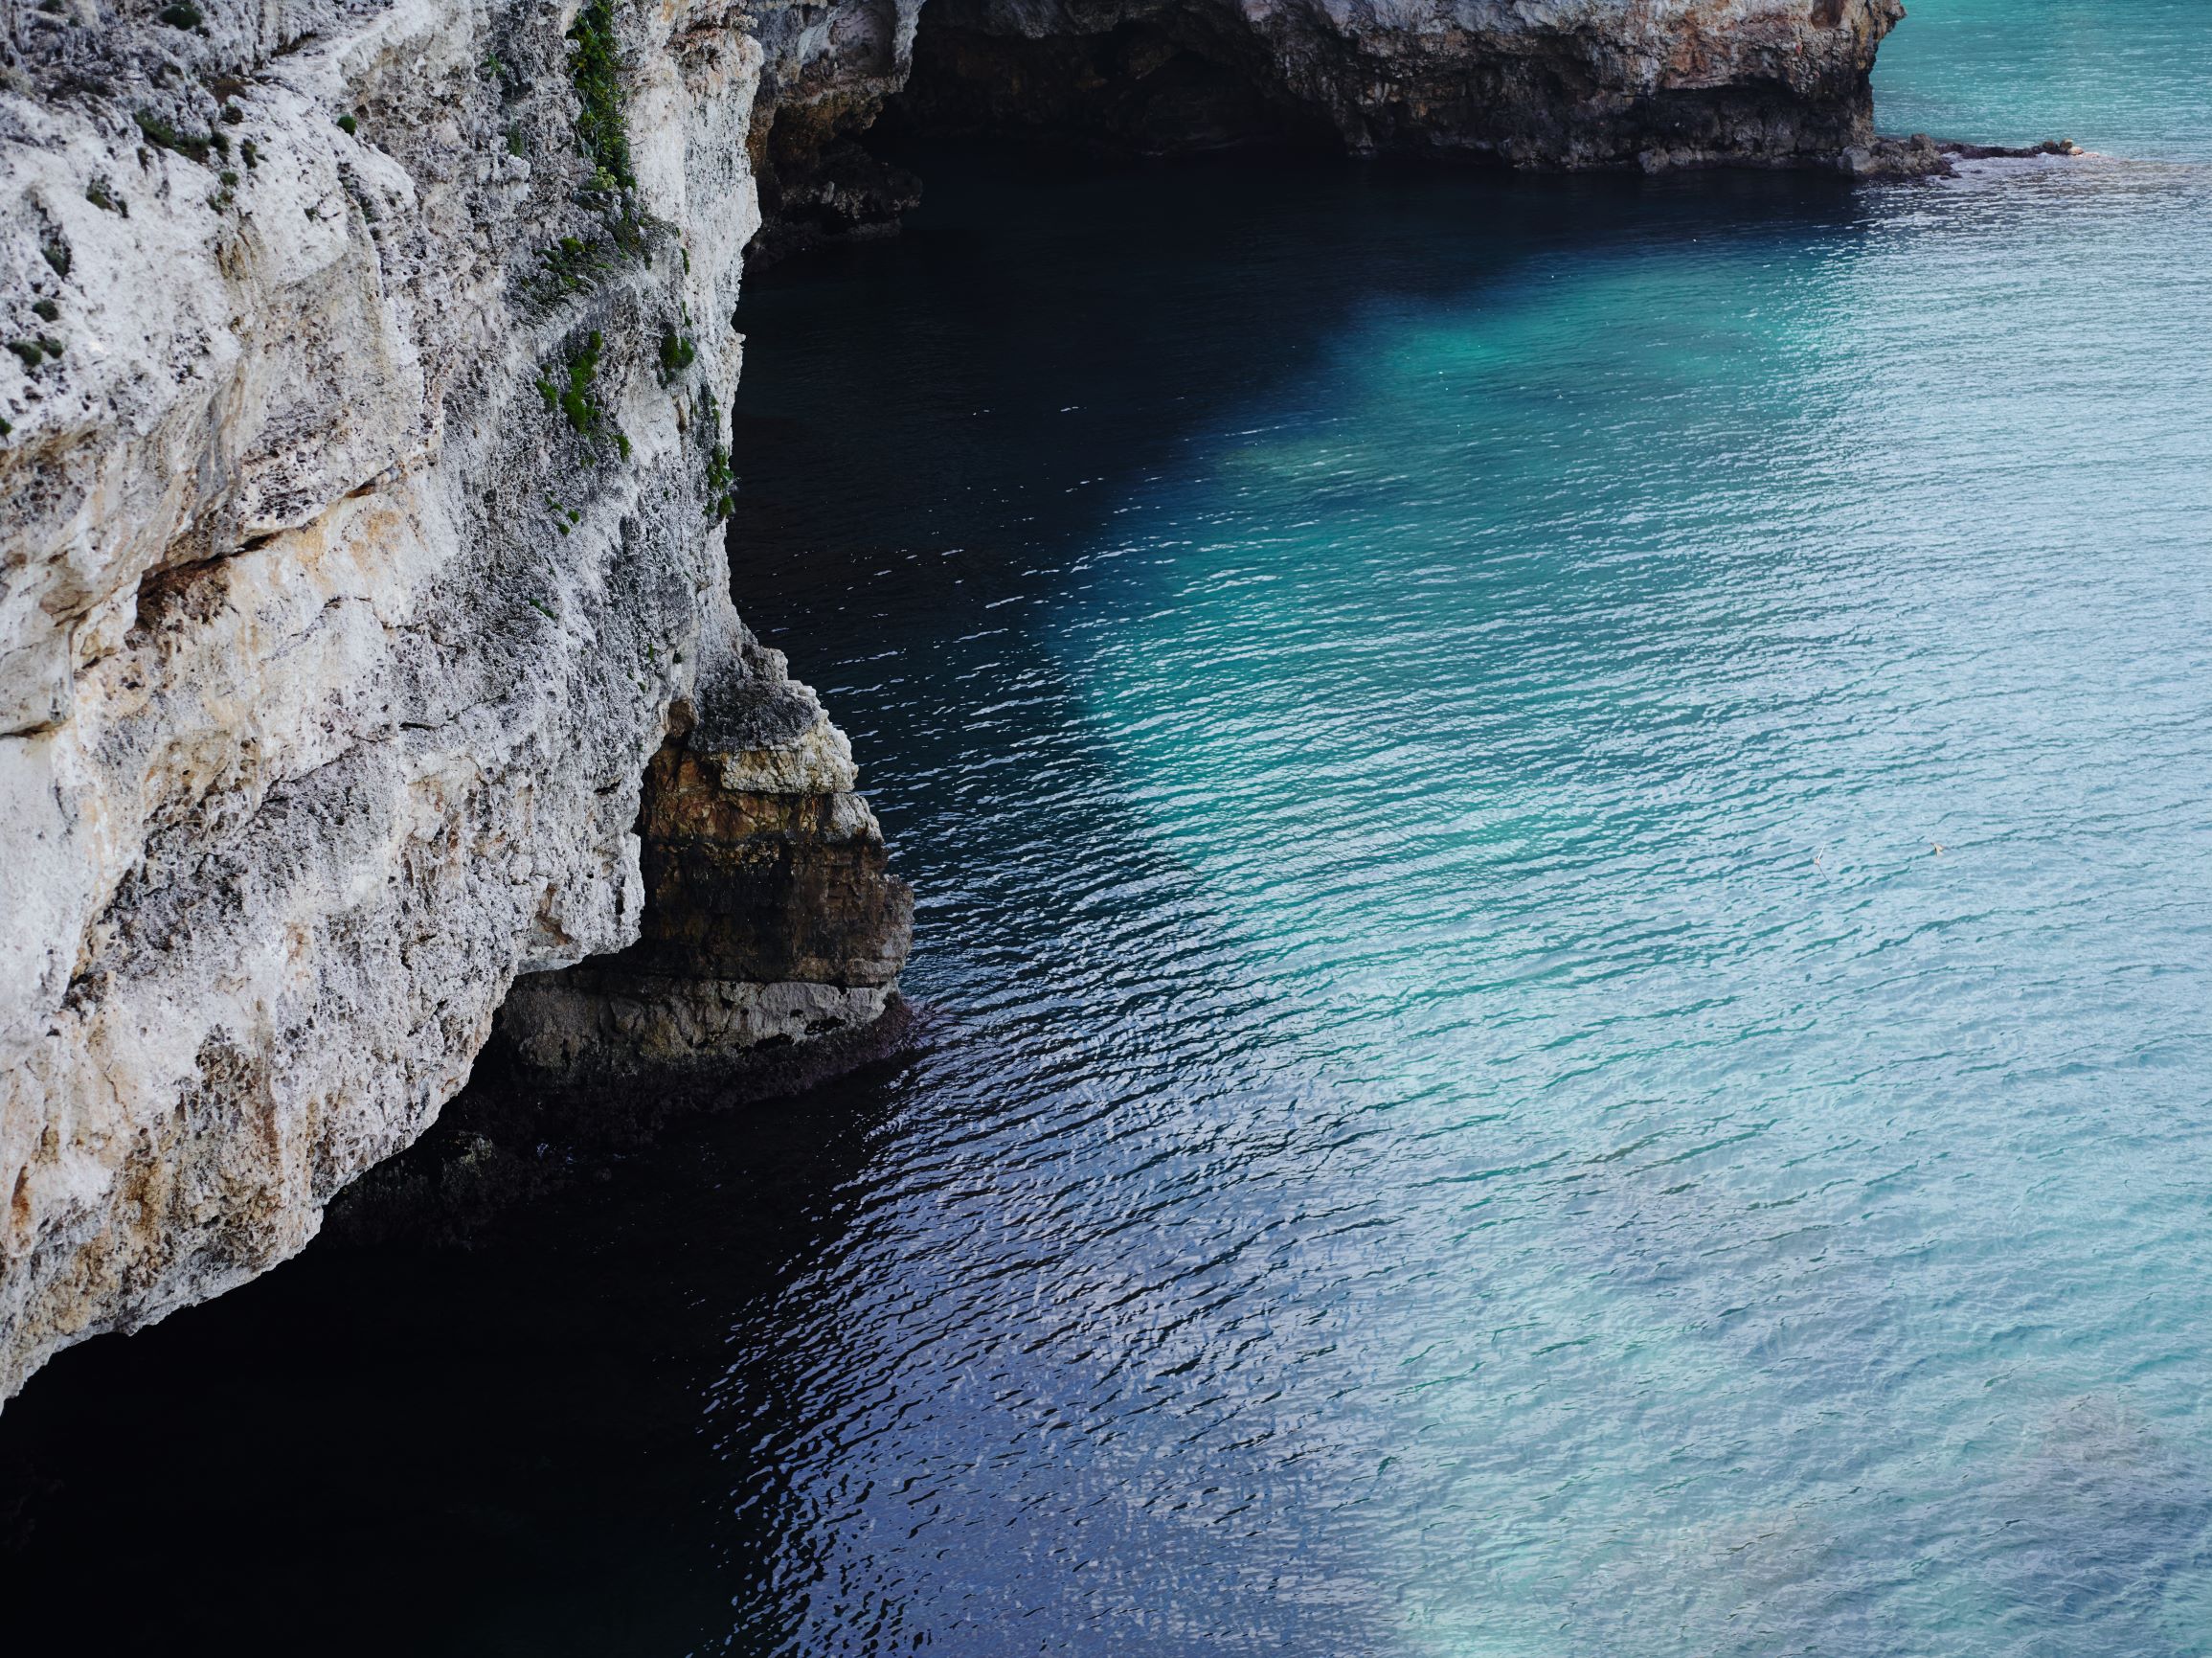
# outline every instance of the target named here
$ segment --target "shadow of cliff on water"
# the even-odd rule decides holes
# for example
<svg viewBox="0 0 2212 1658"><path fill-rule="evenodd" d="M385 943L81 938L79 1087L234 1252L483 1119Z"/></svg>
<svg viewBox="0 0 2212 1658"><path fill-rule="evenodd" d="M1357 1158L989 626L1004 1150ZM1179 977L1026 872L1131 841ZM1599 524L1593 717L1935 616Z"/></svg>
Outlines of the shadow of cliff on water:
<svg viewBox="0 0 2212 1658"><path fill-rule="evenodd" d="M103 1338L60 1354L0 1415L0 1581L16 1641L72 1651L671 1654L694 1649L727 1631L734 1586L769 1574L781 1545L772 1489L752 1513L733 1514L733 1493L774 1483L737 1445L711 1443L703 1403L712 1392L745 1394L755 1425L770 1433L787 1392L734 1364L734 1328L762 1315L841 1234L900 1090L895 1061L815 1090L801 1114L766 1105L678 1123L649 1149L603 1161L553 1199L508 1208L463 1248L351 1247L327 1238L254 1283L128 1338Z"/></svg>
<svg viewBox="0 0 2212 1658"><path fill-rule="evenodd" d="M1100 757L1066 752L1066 677L1047 637L1103 593L1140 609L1152 554L1141 548L1145 487L1280 413L1271 399L1316 375L1375 307L1450 308L1500 296L1555 262L1662 259L1701 239L1791 250L1817 237L1848 243L1869 220L1862 193L1837 177L1794 172L1521 175L1442 165L1312 164L1259 154L1118 166L943 146L897 152L927 183L922 206L897 239L827 249L753 279L735 319L748 340L732 420L737 507L728 535L736 607L820 692L853 745L898 869L916 887L920 963L959 875L937 860L953 823L1011 803L940 786L948 780L1015 789L1028 755L1084 773Z"/></svg>

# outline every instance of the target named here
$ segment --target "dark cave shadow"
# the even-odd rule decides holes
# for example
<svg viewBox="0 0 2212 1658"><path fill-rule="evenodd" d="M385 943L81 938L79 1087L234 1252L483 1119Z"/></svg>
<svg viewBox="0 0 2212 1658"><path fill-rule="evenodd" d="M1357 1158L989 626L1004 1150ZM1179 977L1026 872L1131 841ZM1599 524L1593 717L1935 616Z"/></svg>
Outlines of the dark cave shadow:
<svg viewBox="0 0 2212 1658"><path fill-rule="evenodd" d="M28 1643L44 1631L68 1650L607 1654L684 1652L728 1632L733 1588L764 1576L783 1540L773 1500L734 1516L731 1494L773 1476L706 1439L710 1397L752 1363L747 1394L763 1427L801 1405L733 1334L836 1241L858 1202L912 1054L793 1098L676 1123L654 1144L605 1160L551 1198L507 1209L461 1247L356 1246L326 1238L257 1282L130 1337L97 1340L58 1355L0 1416L0 1582L11 1636Z"/></svg>

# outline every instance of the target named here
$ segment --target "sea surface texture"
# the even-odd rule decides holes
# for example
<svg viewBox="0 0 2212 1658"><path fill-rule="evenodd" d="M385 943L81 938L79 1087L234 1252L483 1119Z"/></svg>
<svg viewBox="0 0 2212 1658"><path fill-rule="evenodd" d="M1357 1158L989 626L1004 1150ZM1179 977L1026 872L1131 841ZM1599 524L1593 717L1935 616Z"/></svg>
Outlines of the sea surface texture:
<svg viewBox="0 0 2212 1658"><path fill-rule="evenodd" d="M435 1651L1358 1658L2172 1658L2212 1651L2212 17L2200 0L1920 0L1882 59L1884 128L2012 143L2070 136L2095 154L1903 188L1754 175L1568 180L1243 166L1050 177L943 157L907 238L782 268L748 294L734 580L749 619L838 714L921 913L908 992L929 1011L915 1055L792 1107L692 1127L472 1252L317 1251L225 1304L60 1360L8 1413L9 1446L42 1484L12 1558L66 1579L74 1527L142 1568L169 1615L220 1633L295 1616Z"/></svg>

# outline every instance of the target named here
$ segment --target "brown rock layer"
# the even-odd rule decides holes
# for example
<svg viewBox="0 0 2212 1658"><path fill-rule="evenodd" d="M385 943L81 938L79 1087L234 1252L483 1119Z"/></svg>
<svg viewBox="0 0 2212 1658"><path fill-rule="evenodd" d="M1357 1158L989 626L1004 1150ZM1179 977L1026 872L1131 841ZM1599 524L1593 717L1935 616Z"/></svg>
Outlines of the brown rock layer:
<svg viewBox="0 0 2212 1658"><path fill-rule="evenodd" d="M670 736L647 768L638 827L645 896L638 941L622 951L565 970L521 978L501 1011L500 1028L521 1066L547 1085L596 1086L629 1077L697 1082L725 1097L752 1091L775 1052L873 1026L888 1008L912 940L913 896L907 884L891 874L879 825L859 794L847 746L806 689L785 678L780 657L753 647L758 677L726 681L732 693L707 711L686 702L672 709Z"/></svg>

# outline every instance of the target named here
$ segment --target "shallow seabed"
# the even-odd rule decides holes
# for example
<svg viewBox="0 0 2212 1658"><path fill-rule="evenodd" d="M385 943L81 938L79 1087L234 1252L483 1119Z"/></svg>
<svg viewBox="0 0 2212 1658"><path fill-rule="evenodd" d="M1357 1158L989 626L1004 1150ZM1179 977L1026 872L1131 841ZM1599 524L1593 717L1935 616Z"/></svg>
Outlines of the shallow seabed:
<svg viewBox="0 0 2212 1658"><path fill-rule="evenodd" d="M327 1249L152 1334L68 1354L8 1411L17 1561L51 1587L132 1565L166 1616L251 1642L291 1624L440 1652L1277 1654L1348 1658L2212 1653L2212 20L2194 0L1919 0L1882 71L1886 126L2011 141L2071 135L2100 157L1877 191L1803 178L1556 181L1234 168L1052 180L943 156L907 239L784 268L750 293L734 560L741 607L839 715L922 912L909 990L934 1011L917 1054L777 1116L701 1124L463 1255Z"/></svg>

